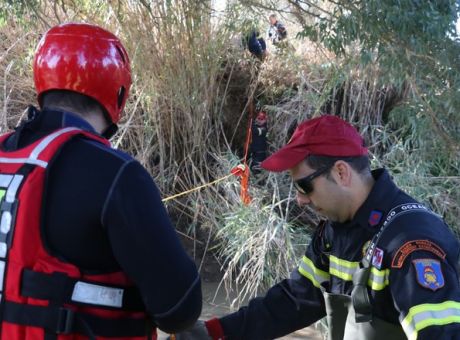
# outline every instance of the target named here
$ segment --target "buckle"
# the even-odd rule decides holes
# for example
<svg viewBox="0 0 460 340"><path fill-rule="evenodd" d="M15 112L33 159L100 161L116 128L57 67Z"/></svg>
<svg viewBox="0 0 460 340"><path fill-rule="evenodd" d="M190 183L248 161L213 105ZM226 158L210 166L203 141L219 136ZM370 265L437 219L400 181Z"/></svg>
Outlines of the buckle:
<svg viewBox="0 0 460 340"><path fill-rule="evenodd" d="M58 334L66 334L71 333L73 327L75 315L75 313L73 310L61 307L58 311L58 316L56 332Z"/></svg>

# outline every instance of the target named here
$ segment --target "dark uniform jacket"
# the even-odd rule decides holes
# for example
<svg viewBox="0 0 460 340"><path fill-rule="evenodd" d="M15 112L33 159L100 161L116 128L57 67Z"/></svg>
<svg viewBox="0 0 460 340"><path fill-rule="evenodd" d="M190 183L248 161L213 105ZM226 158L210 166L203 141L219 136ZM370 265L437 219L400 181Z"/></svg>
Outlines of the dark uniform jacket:
<svg viewBox="0 0 460 340"><path fill-rule="evenodd" d="M252 30L248 35L243 38L243 43L245 47L247 47L250 52L251 53L255 56L259 58L262 58L266 50L266 45L265 40L261 37L259 36L259 32L255 30Z"/></svg>
<svg viewBox="0 0 460 340"><path fill-rule="evenodd" d="M268 149L267 134L268 131L267 126L267 122L262 124L258 124L254 119L251 126L251 142L250 146L251 164L251 170L255 169L260 170L260 163L266 159L267 155L267 147Z"/></svg>
<svg viewBox="0 0 460 340"><path fill-rule="evenodd" d="M112 149L98 142L78 137L65 144L48 168L46 187L44 197L42 232L45 245L51 254L75 265L84 273L99 274L123 270L139 289L153 324L166 331L173 332L182 330L193 324L200 314L202 305L201 284L195 265L185 252L169 219L154 181L140 163L122 151ZM86 121L71 113L54 111L40 112L33 110L29 121L21 125L2 147L8 150L18 149L60 128L74 126L90 132L95 132Z"/></svg>
<svg viewBox="0 0 460 340"><path fill-rule="evenodd" d="M384 231L374 254L368 288L374 316L396 325L401 324L408 339L430 340L435 339L460 339L460 291L457 264L459 256L459 243L442 219L432 213L418 211L400 215ZM408 203L407 207L418 206L417 202L395 186L386 170L380 169L372 172L376 182L369 196L349 223L321 223L316 230L298 269L292 272L291 277L272 287L265 296L251 300L247 306L234 313L220 319L226 339L273 339L310 325L326 315L322 289L332 293L350 295L352 290L352 275L358 268L370 240L378 232L388 213L395 207Z"/></svg>

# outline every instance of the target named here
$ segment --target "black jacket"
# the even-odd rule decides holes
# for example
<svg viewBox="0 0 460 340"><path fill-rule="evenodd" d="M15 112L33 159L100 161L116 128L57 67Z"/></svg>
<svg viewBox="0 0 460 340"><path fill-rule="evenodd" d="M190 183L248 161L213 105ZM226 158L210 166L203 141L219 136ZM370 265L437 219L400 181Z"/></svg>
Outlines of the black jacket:
<svg viewBox="0 0 460 340"><path fill-rule="evenodd" d="M352 288L352 275L358 268L369 242L378 231L386 216L394 207L407 203L417 204L415 200L397 188L386 171L382 169L372 172L376 182L367 199L350 222L344 224L336 223L321 223L317 229L298 269L294 270L289 278L272 287L265 296L251 300L248 306L220 319L227 339L273 339L310 325L326 315L321 286L329 292L350 295ZM458 242L441 218L431 213L414 212L397 217L383 233L377 245L378 251L374 257L370 283L368 288L375 316L394 324L402 324L406 335L420 340L443 339L460 339L460 290L457 266L460 248Z"/></svg>

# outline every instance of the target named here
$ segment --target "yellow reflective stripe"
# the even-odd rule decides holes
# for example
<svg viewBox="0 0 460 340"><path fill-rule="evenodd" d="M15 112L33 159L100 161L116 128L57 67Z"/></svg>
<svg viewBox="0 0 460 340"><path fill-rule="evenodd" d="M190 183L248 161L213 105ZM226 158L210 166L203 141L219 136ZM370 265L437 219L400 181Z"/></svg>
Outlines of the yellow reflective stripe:
<svg viewBox="0 0 460 340"><path fill-rule="evenodd" d="M329 270L330 274L340 278L347 281L352 281L353 274L359 269L359 262L352 262L345 260L339 258L332 255L329 256L330 264L330 268Z"/></svg>
<svg viewBox="0 0 460 340"><path fill-rule="evenodd" d="M302 261L298 269L298 270L301 274L312 282L315 287L319 288L321 287L321 283L329 280L330 276L327 272L323 271L315 266L311 260L305 256L303 256Z"/></svg>
<svg viewBox="0 0 460 340"><path fill-rule="evenodd" d="M330 268L330 274L340 278L346 281L352 281L352 274L348 274L340 271L334 268Z"/></svg>
<svg viewBox="0 0 460 340"><path fill-rule="evenodd" d="M332 255L329 256L330 262L330 274L340 278L346 281L352 281L354 273L359 269L359 262L353 262L342 259ZM381 290L389 285L389 269L379 270L372 266L368 282L369 287L374 290Z"/></svg>
<svg viewBox="0 0 460 340"><path fill-rule="evenodd" d="M338 266L350 268L351 269L355 269L359 267L359 262L352 262L342 259L339 258L332 255L329 256L330 261L338 265Z"/></svg>
<svg viewBox="0 0 460 340"><path fill-rule="evenodd" d="M413 340L417 339L418 331L430 326L437 325L443 325L453 323L460 323L460 302L452 301L447 301L437 304L425 304L417 305L411 308L406 316L401 323L404 330L409 339L409 340Z"/></svg>
<svg viewBox="0 0 460 340"><path fill-rule="evenodd" d="M385 287L389 285L389 278L390 270L388 269L380 270L376 269L378 268L372 267L368 282L368 286L373 290L381 290L385 288Z"/></svg>

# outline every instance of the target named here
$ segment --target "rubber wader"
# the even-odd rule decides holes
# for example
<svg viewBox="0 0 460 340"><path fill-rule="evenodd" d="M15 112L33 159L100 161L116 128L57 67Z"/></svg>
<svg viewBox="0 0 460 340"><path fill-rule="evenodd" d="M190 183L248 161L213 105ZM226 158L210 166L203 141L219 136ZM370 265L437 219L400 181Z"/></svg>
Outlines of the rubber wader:
<svg viewBox="0 0 460 340"><path fill-rule="evenodd" d="M363 322L356 322L355 313L351 297L347 295L333 294L323 292L326 307L328 327L328 340L407 340L401 326L389 323L374 316L371 321Z"/></svg>

